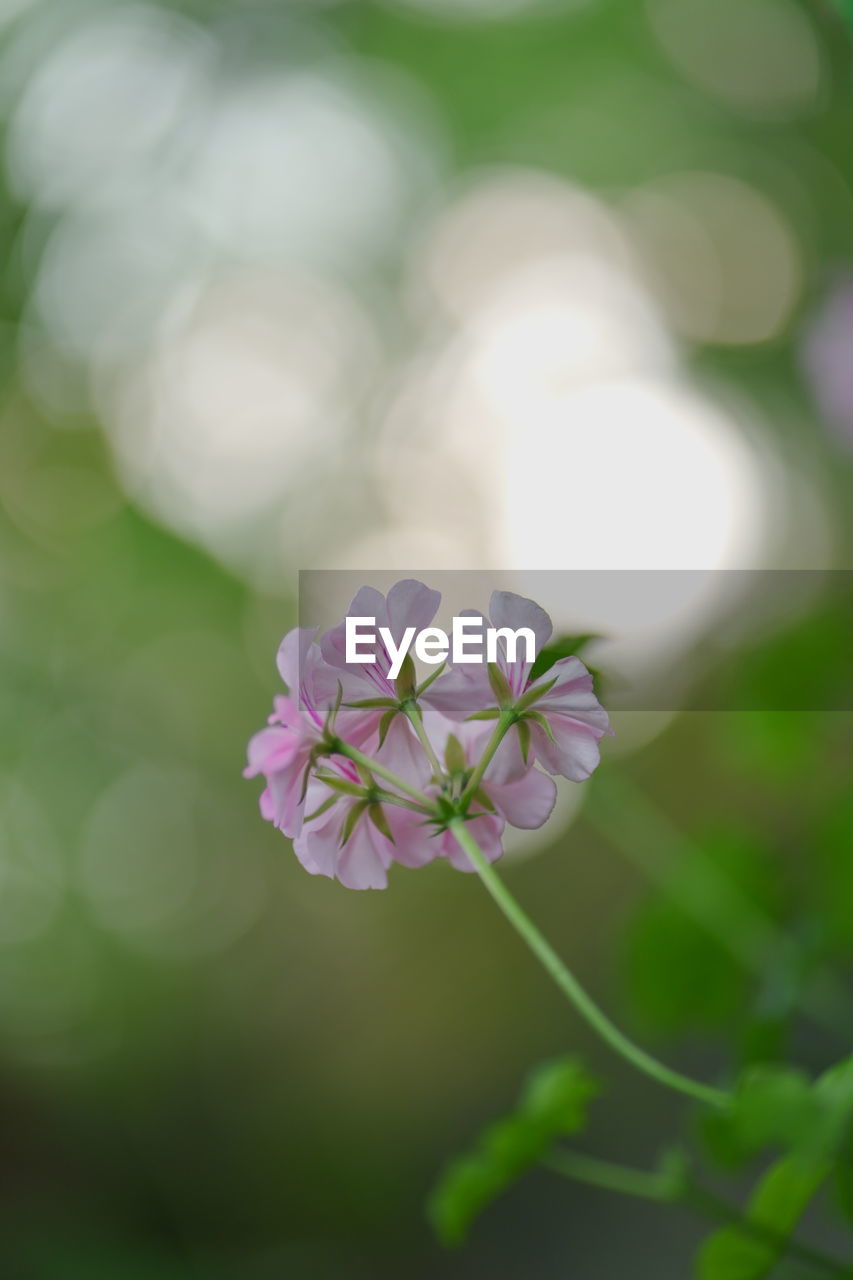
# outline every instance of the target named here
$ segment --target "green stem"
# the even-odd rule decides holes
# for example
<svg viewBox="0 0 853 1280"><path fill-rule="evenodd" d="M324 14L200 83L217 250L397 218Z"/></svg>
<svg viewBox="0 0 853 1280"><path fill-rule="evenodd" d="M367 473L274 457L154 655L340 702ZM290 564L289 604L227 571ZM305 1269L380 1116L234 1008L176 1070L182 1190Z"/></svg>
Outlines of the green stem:
<svg viewBox="0 0 853 1280"><path fill-rule="evenodd" d="M638 1170L568 1150L555 1150L542 1161L545 1166L560 1175L587 1185L664 1204L680 1204L713 1221L732 1226L808 1264L818 1266L837 1276L849 1274L844 1264L821 1252L792 1238L777 1233L752 1220L735 1207L693 1182L676 1183L665 1174Z"/></svg>
<svg viewBox="0 0 853 1280"><path fill-rule="evenodd" d="M556 1150L548 1155L543 1161L544 1166L565 1177L591 1186L661 1203L674 1203L677 1199L670 1181L662 1174L635 1169L568 1150Z"/></svg>
<svg viewBox="0 0 853 1280"><path fill-rule="evenodd" d="M792 1257L810 1265L818 1266L837 1277L850 1275L850 1267L838 1260L793 1238L781 1234L753 1220L737 1208L708 1190L696 1184L689 1183L678 1198L678 1202L700 1215L725 1225L731 1226L778 1250L780 1254L786 1252Z"/></svg>
<svg viewBox="0 0 853 1280"><path fill-rule="evenodd" d="M333 754L342 755L388 781L393 787L416 800L419 804L433 811L433 807L428 797L387 768L355 748L339 739L334 743Z"/></svg>
<svg viewBox="0 0 853 1280"><path fill-rule="evenodd" d="M407 700L403 706L404 712L411 723L415 731L436 776L440 778L444 772L427 735L423 722L422 714L417 704Z"/></svg>
<svg viewBox="0 0 853 1280"><path fill-rule="evenodd" d="M505 708L501 712L494 731L485 748L482 755L461 795L459 803L463 809L467 806L480 785L487 769L507 732L516 719L515 713L510 709Z"/></svg>
<svg viewBox="0 0 853 1280"><path fill-rule="evenodd" d="M635 1044L616 1027L591 998L507 889L466 828L464 820L458 817L451 820L449 826L463 851L467 854L490 894L503 913L579 1013L613 1049L640 1071L664 1086L715 1107L727 1107L732 1100L728 1093L692 1079L666 1066Z"/></svg>
<svg viewBox="0 0 853 1280"><path fill-rule="evenodd" d="M430 817L434 816L434 811L432 808L383 789L378 789L375 794L376 800L380 803L390 803Z"/></svg>

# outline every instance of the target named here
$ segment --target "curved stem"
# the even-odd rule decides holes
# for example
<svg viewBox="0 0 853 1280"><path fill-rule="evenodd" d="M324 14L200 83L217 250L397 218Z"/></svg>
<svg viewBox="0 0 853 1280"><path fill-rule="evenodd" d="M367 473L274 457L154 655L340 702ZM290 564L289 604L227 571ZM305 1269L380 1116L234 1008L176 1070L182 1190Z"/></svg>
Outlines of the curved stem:
<svg viewBox="0 0 853 1280"><path fill-rule="evenodd" d="M480 785L487 769L506 733L515 721L515 713L505 708L501 712L492 735L485 747L484 751L460 797L460 805L464 806L468 804Z"/></svg>
<svg viewBox="0 0 853 1280"><path fill-rule="evenodd" d="M679 1198L670 1183L663 1174L638 1170L569 1150L558 1149L548 1155L542 1162L544 1166L565 1177L591 1186L661 1203L673 1203Z"/></svg>
<svg viewBox="0 0 853 1280"><path fill-rule="evenodd" d="M382 778L400 791L416 800L420 805L425 806L432 812L434 808L426 795L372 758L366 755L359 750L342 741L338 740L334 746L334 754L342 755Z"/></svg>
<svg viewBox="0 0 853 1280"><path fill-rule="evenodd" d="M614 1050L640 1071L664 1086L715 1107L727 1107L732 1097L726 1092L692 1079L670 1068L636 1045L606 1016L577 980L532 921L521 908L487 860L461 818L453 818L449 825L460 846L468 856L490 894L506 917L579 1013Z"/></svg>
<svg viewBox="0 0 853 1280"><path fill-rule="evenodd" d="M544 1166L565 1177L583 1184L664 1204L680 1204L711 1220L732 1226L806 1263L818 1266L837 1276L849 1274L843 1263L793 1238L781 1235L752 1220L738 1209L694 1182L675 1183L663 1173L638 1170L569 1150L558 1149L547 1156L542 1162Z"/></svg>

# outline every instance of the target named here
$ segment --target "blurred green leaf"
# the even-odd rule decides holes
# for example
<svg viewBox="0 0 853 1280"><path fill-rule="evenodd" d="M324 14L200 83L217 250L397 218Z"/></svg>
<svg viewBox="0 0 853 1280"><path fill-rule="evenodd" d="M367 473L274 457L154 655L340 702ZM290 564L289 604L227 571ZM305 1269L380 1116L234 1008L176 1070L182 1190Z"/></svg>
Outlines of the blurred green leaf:
<svg viewBox="0 0 853 1280"><path fill-rule="evenodd" d="M530 674L530 679L535 680L549 670L557 661L567 657L579 655L583 648L587 646L591 640L600 638L592 634L579 634L579 635L559 637L541 649L534 662Z"/></svg>
<svg viewBox="0 0 853 1280"><path fill-rule="evenodd" d="M830 945L846 948L853 947L853 794L847 793L831 805L818 830L816 844L817 862L820 874L816 878L819 906Z"/></svg>
<svg viewBox="0 0 853 1280"><path fill-rule="evenodd" d="M668 1032L734 1026L749 1010L755 982L740 954L749 954L750 939L732 937L731 890L769 917L777 911L778 886L765 847L751 832L729 829L709 833L691 843L687 853L667 876L664 895L655 897L638 914L626 933L625 966L629 995L640 1017L653 1028ZM714 886L722 880L727 892L718 894L714 921L708 919L714 905Z"/></svg>
<svg viewBox="0 0 853 1280"><path fill-rule="evenodd" d="M700 1280L761 1280L768 1275L784 1251L784 1243L828 1174L829 1166L825 1161L812 1162L792 1157L785 1157L774 1164L758 1183L747 1208L746 1215L751 1222L769 1232L765 1240L741 1227L726 1227L712 1234L703 1244L697 1257L697 1274Z"/></svg>
<svg viewBox="0 0 853 1280"><path fill-rule="evenodd" d="M599 1085L577 1058L571 1056L543 1064L532 1073L522 1093L515 1111L490 1125L481 1135L471 1151L457 1158L446 1168L430 1196L427 1208L428 1216L439 1238L447 1245L456 1245L463 1241L473 1221L488 1205L542 1157L555 1139L576 1134L585 1127L588 1102L599 1093Z"/></svg>
<svg viewBox="0 0 853 1280"><path fill-rule="evenodd" d="M711 1153L724 1163L736 1164L762 1150L773 1148L811 1159L834 1159L849 1141L853 1114L853 1057L842 1060L830 1068L814 1083L799 1069L785 1065L751 1066L741 1074L733 1092L733 1105L728 1111L711 1115L704 1121L704 1134Z"/></svg>
<svg viewBox="0 0 853 1280"><path fill-rule="evenodd" d="M767 1147L779 1147L785 1150L795 1149L805 1141L819 1114L819 1104L809 1078L800 1070L787 1066L750 1066L741 1076L734 1091L734 1104L730 1112L723 1117L723 1125L727 1128L731 1151L735 1157L746 1157Z"/></svg>

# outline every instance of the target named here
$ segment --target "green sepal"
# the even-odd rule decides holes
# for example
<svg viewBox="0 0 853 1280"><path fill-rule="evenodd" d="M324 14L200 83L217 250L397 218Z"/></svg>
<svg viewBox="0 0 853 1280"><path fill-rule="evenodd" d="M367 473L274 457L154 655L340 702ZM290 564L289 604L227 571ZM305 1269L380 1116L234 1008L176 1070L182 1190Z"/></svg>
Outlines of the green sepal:
<svg viewBox="0 0 853 1280"><path fill-rule="evenodd" d="M379 734L378 749L382 748L391 724L398 713L397 707L392 705L392 707L384 713L379 722Z"/></svg>
<svg viewBox="0 0 853 1280"><path fill-rule="evenodd" d="M347 815L342 827L339 844L342 847L347 843L363 813L370 807L370 801L362 800L352 806Z"/></svg>
<svg viewBox="0 0 853 1280"><path fill-rule="evenodd" d="M329 711L324 723L324 733L327 738L333 734L337 715L341 705L343 694L342 682L338 680L335 700Z"/></svg>
<svg viewBox="0 0 853 1280"><path fill-rule="evenodd" d="M491 707L481 711L470 715L466 717L466 721L484 721L495 720L500 717L500 709L497 707Z"/></svg>
<svg viewBox="0 0 853 1280"><path fill-rule="evenodd" d="M318 806L311 814L305 815L303 821L306 822L312 821L326 812L335 805L339 801L337 795L331 795Z"/></svg>
<svg viewBox="0 0 853 1280"><path fill-rule="evenodd" d="M482 788L478 788L473 794L472 799L482 805L490 814L494 814L496 811L494 804Z"/></svg>
<svg viewBox="0 0 853 1280"><path fill-rule="evenodd" d="M445 660L427 677L415 691L415 696L420 697L442 673L445 669L447 664Z"/></svg>
<svg viewBox="0 0 853 1280"><path fill-rule="evenodd" d="M354 764L359 777L365 787L371 788L375 786L375 780L371 772L368 767L357 760Z"/></svg>
<svg viewBox="0 0 853 1280"><path fill-rule="evenodd" d="M523 712L548 693L554 686L558 682L556 677L540 686L529 688L515 704L515 710L519 713Z"/></svg>
<svg viewBox="0 0 853 1280"><path fill-rule="evenodd" d="M517 726L520 749L524 763L527 765L530 748L531 733L529 725L525 719L519 721Z"/></svg>
<svg viewBox="0 0 853 1280"><path fill-rule="evenodd" d="M532 711L525 712L525 720L533 721L545 732L551 742L556 741L550 724L546 717L540 712ZM519 730L524 722L523 720L519 725Z"/></svg>
<svg viewBox="0 0 853 1280"><path fill-rule="evenodd" d="M304 802L312 769L318 760L323 754L322 748L314 747L311 752L303 774L300 791L299 803Z"/></svg>
<svg viewBox="0 0 853 1280"><path fill-rule="evenodd" d="M393 844L395 843L386 815L379 803L371 803L368 808L368 815L375 828L387 839Z"/></svg>
<svg viewBox="0 0 853 1280"><path fill-rule="evenodd" d="M448 772L452 774L464 772L468 768L464 750L460 741L454 734L449 734L444 752L445 762Z"/></svg>
<svg viewBox="0 0 853 1280"><path fill-rule="evenodd" d="M395 690L401 702L415 694L417 680L417 675L415 666L410 654L406 654L399 674L395 681Z"/></svg>
<svg viewBox="0 0 853 1280"><path fill-rule="evenodd" d="M348 779L342 778L336 775L322 774L316 774L317 778L333 791L342 794L353 796L362 797L364 793L364 787Z"/></svg>
<svg viewBox="0 0 853 1280"><path fill-rule="evenodd" d="M388 697L376 697L345 703L344 705L349 708L362 709L371 709L385 707L397 707L395 700Z"/></svg>
<svg viewBox="0 0 853 1280"><path fill-rule="evenodd" d="M508 705L512 700L512 692L506 677L496 663L488 663L487 667L490 686L501 705Z"/></svg>

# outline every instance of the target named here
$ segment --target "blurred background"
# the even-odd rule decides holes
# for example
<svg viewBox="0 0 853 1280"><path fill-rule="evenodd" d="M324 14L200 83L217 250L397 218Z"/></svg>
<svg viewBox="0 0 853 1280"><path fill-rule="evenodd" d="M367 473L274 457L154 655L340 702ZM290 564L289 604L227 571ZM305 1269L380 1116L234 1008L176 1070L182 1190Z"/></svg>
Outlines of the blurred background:
<svg viewBox="0 0 853 1280"><path fill-rule="evenodd" d="M699 626L657 629L737 711L625 714L597 779L567 795L559 822L506 862L512 887L609 1010L674 1065L710 1075L787 1050L815 1072L851 1048L844 983L853 940L849 615L821 584L850 565L853 491L853 96L849 29L830 0L236 0L3 0L0 4L0 377L0 1179L0 1272L11 1280L235 1280L472 1277L599 1280L684 1280L701 1224L534 1174L484 1218L461 1254L442 1253L424 1221L423 1200L444 1161L510 1103L533 1062L576 1047L610 1080L584 1149L647 1166L671 1139L683 1110L594 1045L474 882L443 867L397 873L387 894L355 894L304 874L240 776L246 743L278 689L274 649L295 618L298 569L813 569L794 616L733 628L721 652L706 601ZM835 1239L831 1204L814 1230Z"/></svg>

